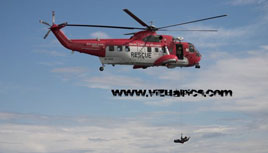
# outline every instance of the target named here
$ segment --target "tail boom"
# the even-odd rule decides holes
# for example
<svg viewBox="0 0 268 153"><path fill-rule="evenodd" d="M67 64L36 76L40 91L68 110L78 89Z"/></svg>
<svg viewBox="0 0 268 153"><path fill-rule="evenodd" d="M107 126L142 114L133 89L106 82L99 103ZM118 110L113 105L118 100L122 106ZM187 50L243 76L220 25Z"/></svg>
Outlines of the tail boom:
<svg viewBox="0 0 268 153"><path fill-rule="evenodd" d="M100 57L104 57L105 55L105 48L104 46L100 46L97 48L92 48L86 41L74 40L68 39L68 38L63 32L61 29L62 28L66 25L62 24L59 25L53 24L50 29L59 41L64 47L73 51L77 51L81 53L84 53L97 56ZM97 40L93 40L91 41L95 41Z"/></svg>

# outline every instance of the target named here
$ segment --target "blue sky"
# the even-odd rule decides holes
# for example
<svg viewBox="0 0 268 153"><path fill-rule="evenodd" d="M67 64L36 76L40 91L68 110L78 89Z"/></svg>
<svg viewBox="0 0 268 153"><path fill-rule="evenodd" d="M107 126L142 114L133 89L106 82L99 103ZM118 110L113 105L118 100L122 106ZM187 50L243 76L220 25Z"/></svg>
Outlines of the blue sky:
<svg viewBox="0 0 268 153"><path fill-rule="evenodd" d="M0 8L1 25L0 88L0 152L11 153L17 152L38 153L48 152L52 153L125 152L135 153L140 152L202 152L237 152L250 153L255 152L262 153L267 152L268 111L268 68L268 44L267 40L268 8L268 0L241 0L211 1L205 0L201 2L168 0L159 2L153 1L76 1L72 2L60 1L10 1L2 1ZM202 22L180 27L177 29L219 29L218 33L178 32L169 32L164 34L184 37L186 42L192 42L202 54L201 69L187 68L168 69L164 68L151 68L144 70L134 70L129 66L106 66L103 72L98 71L100 63L97 57L71 52L60 45L52 33L45 41L43 37L47 31L47 27L38 23L40 19L51 23L51 10L56 11L56 23L65 22L83 24L97 24L127 26L140 26L122 10L126 7L148 24L151 20L157 27L228 13L228 17ZM230 89L234 92L233 97L195 98L191 97L183 98L147 98L129 97L119 98L113 97L110 90L119 88L172 89ZM110 29L68 27L63 29L68 38L93 38L97 36L105 38L128 38L122 34L135 31ZM178 137L182 132L192 137L191 141L183 145L174 144L173 139Z"/></svg>

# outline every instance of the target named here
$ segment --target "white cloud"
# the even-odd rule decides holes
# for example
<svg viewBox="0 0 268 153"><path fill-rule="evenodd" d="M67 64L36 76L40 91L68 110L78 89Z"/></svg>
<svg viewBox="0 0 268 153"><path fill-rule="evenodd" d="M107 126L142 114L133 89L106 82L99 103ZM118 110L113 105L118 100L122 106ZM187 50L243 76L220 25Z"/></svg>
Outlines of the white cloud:
<svg viewBox="0 0 268 153"><path fill-rule="evenodd" d="M194 133L224 133L232 129L233 128L229 128L218 126L214 127L205 127L195 130Z"/></svg>
<svg viewBox="0 0 268 153"><path fill-rule="evenodd" d="M240 49L243 47L250 47L248 42L255 43L255 39L256 40L259 40L260 35L263 36L267 33L268 13L267 15L268 1L260 0L238 0L236 1L232 1L233 3L238 4L258 3L261 4L259 12L261 10L260 16L256 16L255 20L251 24L243 25L239 25L236 27L233 26L232 28L224 27L220 25L216 26L217 25L211 26L208 24L203 23L199 23L187 26L188 29L217 29L219 32L188 32L182 33L184 38L186 42L190 42L194 43L198 50L199 48L202 54L203 50L215 51L225 49L225 50ZM227 15L229 16L223 18L217 19L217 21L230 23L235 16L231 14ZM170 35L177 36L177 33L169 32Z"/></svg>
<svg viewBox="0 0 268 153"><path fill-rule="evenodd" d="M267 0L231 0L230 3L230 4L235 5L241 5L256 4L261 4L267 2Z"/></svg>
<svg viewBox="0 0 268 153"><path fill-rule="evenodd" d="M105 152L124 152L133 153L140 152L153 153L157 152L161 153L176 152L197 152L201 153L214 152L225 152L236 153L238 148L242 153L263 152L267 152L267 141L266 137L258 138L253 135L260 135L265 133L267 129L267 122L254 123L254 126L250 129L245 127L248 123L233 121L236 125L208 125L204 126L200 125L182 125L184 126L165 125L165 126L150 124L151 121L158 121L164 115L170 115L176 118L178 114L170 112L154 112L153 114L149 113L133 118L125 118L125 121L110 119L94 118L95 121L88 117L75 117L47 116L42 116L30 114L1 113L0 116L3 116L0 123L0 144L1 152L9 153L22 152L34 153L55 152L61 153L72 152L94 152L98 153ZM174 144L173 140L180 137L181 130L186 135L191 137L190 141L185 144L185 147L181 147L180 144ZM6 123L2 121L3 117L6 120L18 120L18 123ZM249 132L256 127L261 130ZM77 124L78 119L81 124ZM53 126L54 122L58 123ZM245 135L248 139L244 139ZM35 123L33 124L26 124L28 123Z"/></svg>
<svg viewBox="0 0 268 153"><path fill-rule="evenodd" d="M90 77L84 80L83 82L83 86L86 86L92 88L96 88L109 89L114 88L112 89L119 88L126 88L124 89L136 88L141 89L139 88L144 88L148 87L148 83L143 80L143 79L136 77L132 77L121 75L108 74L104 74L103 76L94 77Z"/></svg>
<svg viewBox="0 0 268 153"><path fill-rule="evenodd" d="M69 127L45 125L34 125L12 124L0 124L1 133L0 141L0 145L1 151L9 153L12 152L35 152L39 153L46 152L64 152L82 150L87 150L97 152L108 152L112 151L123 152L133 152L150 151L151 148L148 149L145 145L147 142L154 141L155 138L159 140L154 142L157 144L162 144L159 142L163 142L167 141L165 144L168 144L168 141L172 139L173 134L164 131L171 131L167 128L159 127L152 127L143 125L137 122L118 122L116 127L110 128L112 127L107 128L104 126L97 126L93 124L89 125L81 126ZM163 151L167 147L162 148L155 146Z"/></svg>
<svg viewBox="0 0 268 153"><path fill-rule="evenodd" d="M50 72L59 73L65 73L74 74L78 74L88 71L84 68L80 67L64 67L60 68L55 68Z"/></svg>
<svg viewBox="0 0 268 153"><path fill-rule="evenodd" d="M212 52L208 55L206 56L206 60L216 60L224 58L224 59L228 58L231 58L233 56L228 53L223 51L215 51L213 52Z"/></svg>
<svg viewBox="0 0 268 153"><path fill-rule="evenodd" d="M39 62L40 65L51 66L57 66L62 65L65 63L58 61L53 61L49 62Z"/></svg>
<svg viewBox="0 0 268 153"><path fill-rule="evenodd" d="M147 74L151 76L156 76L154 77L159 79L168 81L169 80L175 81L182 80L186 80L184 79L191 75L191 73L183 68L168 69L165 67L155 67L153 68L149 68L144 72ZM161 74L163 75L158 75Z"/></svg>
<svg viewBox="0 0 268 153"><path fill-rule="evenodd" d="M268 45L262 45L261 48L267 51L268 51Z"/></svg>
<svg viewBox="0 0 268 153"><path fill-rule="evenodd" d="M84 78L86 76L86 72L88 72L88 70L86 68L82 67L62 67L58 68L55 68L50 71L56 74L58 74L59 78L64 81L76 80L77 79L79 80Z"/></svg>
<svg viewBox="0 0 268 153"><path fill-rule="evenodd" d="M217 49L222 48L226 46L234 45L233 43L235 40L236 44L240 44L244 41L247 41L256 33L252 32L257 30L258 29L262 29L259 27L264 27L259 23L252 24L254 25L241 26L237 28L228 29L228 28L219 27L203 25L192 25L188 28L191 29L216 29L219 31L217 32L190 32L184 33L183 37L184 37L186 42L192 42L197 48L198 50L199 48L206 49ZM227 20L226 22L228 22L228 16L226 18L221 20ZM171 35L176 35L175 33L171 33ZM202 54L202 50L200 50L201 52Z"/></svg>
<svg viewBox="0 0 268 153"><path fill-rule="evenodd" d="M40 50L42 49L38 49L33 51L37 53L46 54L52 56L57 56L62 57L68 55L64 52L62 52L54 50L46 50L44 49Z"/></svg>

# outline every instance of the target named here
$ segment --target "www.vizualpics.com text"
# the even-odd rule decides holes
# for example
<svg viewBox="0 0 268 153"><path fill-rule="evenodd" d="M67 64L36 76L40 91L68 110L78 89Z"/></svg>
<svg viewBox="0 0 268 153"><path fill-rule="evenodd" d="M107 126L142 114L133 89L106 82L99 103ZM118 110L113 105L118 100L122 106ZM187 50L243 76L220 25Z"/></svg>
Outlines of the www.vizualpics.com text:
<svg viewBox="0 0 268 153"><path fill-rule="evenodd" d="M193 89L178 89L174 90L170 89L112 89L111 91L113 96L120 96L118 97L124 96L128 96L147 97L151 97L156 96L163 97L167 96L172 97L182 97L189 96L196 97L200 96L205 97L215 97L213 96L228 97L228 96L232 97L233 93L233 91L231 90L214 90L210 89L206 90L198 89L199 90Z"/></svg>

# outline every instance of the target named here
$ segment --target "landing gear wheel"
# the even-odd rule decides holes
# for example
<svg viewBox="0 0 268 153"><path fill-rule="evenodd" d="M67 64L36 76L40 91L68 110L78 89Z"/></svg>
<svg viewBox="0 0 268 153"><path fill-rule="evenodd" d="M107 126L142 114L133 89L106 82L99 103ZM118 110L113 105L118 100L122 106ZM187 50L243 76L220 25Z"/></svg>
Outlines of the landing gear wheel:
<svg viewBox="0 0 268 153"><path fill-rule="evenodd" d="M196 67L194 68L198 68L199 70L200 66L199 64L194 66Z"/></svg>
<svg viewBox="0 0 268 153"><path fill-rule="evenodd" d="M102 71L104 70L104 67L100 67L99 70Z"/></svg>

